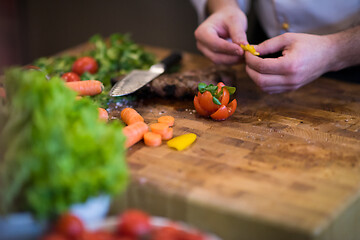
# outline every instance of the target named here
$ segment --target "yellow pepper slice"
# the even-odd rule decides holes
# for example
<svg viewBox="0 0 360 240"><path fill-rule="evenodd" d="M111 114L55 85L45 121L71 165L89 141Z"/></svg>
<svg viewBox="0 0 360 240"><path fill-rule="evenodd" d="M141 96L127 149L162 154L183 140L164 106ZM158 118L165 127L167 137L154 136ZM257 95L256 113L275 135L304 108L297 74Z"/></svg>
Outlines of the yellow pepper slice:
<svg viewBox="0 0 360 240"><path fill-rule="evenodd" d="M240 46L244 51L248 51L255 56L259 56L261 54L255 50L254 46L253 46L249 44L246 45L240 44Z"/></svg>
<svg viewBox="0 0 360 240"><path fill-rule="evenodd" d="M167 142L167 145L170 147L174 148L179 151L181 151L183 150L192 144L196 139L197 135L193 133L190 133L186 134L175 137Z"/></svg>

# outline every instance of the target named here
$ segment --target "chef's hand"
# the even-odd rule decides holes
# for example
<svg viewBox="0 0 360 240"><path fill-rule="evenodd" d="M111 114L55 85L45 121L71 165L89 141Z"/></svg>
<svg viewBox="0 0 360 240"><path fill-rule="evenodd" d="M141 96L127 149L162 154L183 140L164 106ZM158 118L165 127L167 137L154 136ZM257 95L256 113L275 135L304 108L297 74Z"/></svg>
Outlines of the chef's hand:
<svg viewBox="0 0 360 240"><path fill-rule="evenodd" d="M246 69L247 73L260 88L266 92L271 93L278 93L297 89L306 84L314 80L326 72L330 70L330 59L332 62L332 42L327 36L323 36L295 33L287 33L265 41L254 48L262 55L265 55L282 51L282 56L277 58L263 58L255 56L248 52L245 53Z"/></svg>
<svg viewBox="0 0 360 240"><path fill-rule="evenodd" d="M196 29L195 34L198 49L206 56L216 64L234 64L243 59L244 52L239 45L240 43L247 44L247 38L245 32L247 28L247 20L245 15L237 5L226 5L219 7ZM220 4L219 0L216 4ZM226 40L231 39L232 41Z"/></svg>

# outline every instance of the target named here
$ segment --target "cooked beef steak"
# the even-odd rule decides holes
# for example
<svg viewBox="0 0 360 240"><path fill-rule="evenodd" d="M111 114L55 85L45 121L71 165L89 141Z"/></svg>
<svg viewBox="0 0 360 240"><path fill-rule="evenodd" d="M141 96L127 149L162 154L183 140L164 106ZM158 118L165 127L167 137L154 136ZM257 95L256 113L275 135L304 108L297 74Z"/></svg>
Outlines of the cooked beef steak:
<svg viewBox="0 0 360 240"><path fill-rule="evenodd" d="M225 66L214 66L209 68L193 70L179 73L164 74L155 79L144 87L141 91L141 93L152 94L158 95L162 97L171 98L180 98L193 97L197 92L197 87L200 82L203 82L207 84L216 84L221 81L228 85L232 85L232 83L235 79L235 71L231 67ZM125 76L121 76L113 80L115 81L119 81Z"/></svg>

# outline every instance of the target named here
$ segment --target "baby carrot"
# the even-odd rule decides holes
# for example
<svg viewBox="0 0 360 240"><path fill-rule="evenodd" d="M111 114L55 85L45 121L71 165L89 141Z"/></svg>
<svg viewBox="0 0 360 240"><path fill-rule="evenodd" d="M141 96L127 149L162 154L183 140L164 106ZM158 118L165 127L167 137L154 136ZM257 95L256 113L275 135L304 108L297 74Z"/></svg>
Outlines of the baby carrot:
<svg viewBox="0 0 360 240"><path fill-rule="evenodd" d="M175 121L174 117L170 116L161 116L163 117L159 117L158 120L159 123L167 123L170 127L174 125L174 121Z"/></svg>
<svg viewBox="0 0 360 240"><path fill-rule="evenodd" d="M65 84L70 88L78 93L78 95L83 96L91 96L99 94L103 91L104 87L102 83L102 82L95 80L83 80L85 81L66 82Z"/></svg>
<svg viewBox="0 0 360 240"><path fill-rule="evenodd" d="M134 109L130 108L126 108L121 111L121 119L128 125L130 125L136 122L144 122L144 120L142 116Z"/></svg>
<svg viewBox="0 0 360 240"><path fill-rule="evenodd" d="M104 121L108 121L108 112L103 108L98 108L99 114L99 119Z"/></svg>
<svg viewBox="0 0 360 240"><path fill-rule="evenodd" d="M144 136L145 133L148 132L148 126L146 123L142 122L136 122L123 128L123 133L126 137L125 147L128 148L130 147L141 140Z"/></svg>
<svg viewBox="0 0 360 240"><path fill-rule="evenodd" d="M168 140L172 139L173 135L173 128L168 128L168 131L162 135L162 140Z"/></svg>
<svg viewBox="0 0 360 240"><path fill-rule="evenodd" d="M4 88L0 87L0 98L6 99L6 92Z"/></svg>
<svg viewBox="0 0 360 240"><path fill-rule="evenodd" d="M152 132L157 133L161 135L165 134L168 130L169 128L168 124L164 123L154 123L150 125L150 128Z"/></svg>
<svg viewBox="0 0 360 240"><path fill-rule="evenodd" d="M156 147L161 145L162 141L162 139L161 135L156 133L150 132L146 132L144 135L144 141L145 145L152 147Z"/></svg>

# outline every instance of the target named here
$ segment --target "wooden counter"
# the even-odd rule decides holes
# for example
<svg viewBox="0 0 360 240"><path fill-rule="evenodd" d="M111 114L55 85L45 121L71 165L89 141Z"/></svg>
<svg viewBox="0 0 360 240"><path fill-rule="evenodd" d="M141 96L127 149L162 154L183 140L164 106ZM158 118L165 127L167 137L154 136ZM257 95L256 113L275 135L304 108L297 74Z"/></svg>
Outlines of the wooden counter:
<svg viewBox="0 0 360 240"><path fill-rule="evenodd" d="M215 233L224 239L243 240L259 239L263 240L326 239L333 240L338 239L351 240L360 239L360 85L331 79L321 78L293 92L271 95L261 92L247 76L242 65L236 66L237 74L236 80L238 107L234 115L226 121L218 122L200 117L195 113L191 100L187 101L156 99L147 100L137 109L142 115L147 123L151 123L164 114L176 117L174 136L191 132L197 134L198 138L190 148L181 152L169 148L164 144L157 148L146 147L141 141L129 150L127 159L132 175L132 180L127 192L114 200L112 210L114 214L125 208L135 207L143 209L153 214L185 221L201 229ZM185 53L181 71L202 68L212 64L202 56ZM161 58L170 52L159 48L147 48ZM69 52L79 52L84 48L80 47Z"/></svg>
<svg viewBox="0 0 360 240"><path fill-rule="evenodd" d="M242 65L237 67L238 76L236 81L238 108L231 118L222 122L202 118L194 113L192 101L178 101L152 100L137 109L144 117L147 123L155 122L158 117L164 114L173 115L176 119L174 136L191 132L197 134L198 138L194 145L185 151L179 152L169 148L165 144L157 148L146 147L143 143L139 143L128 152L128 161L132 175L132 183L127 192L114 203L114 211L129 207L138 207L155 214L185 221L202 229L216 233L224 239L244 240L257 239L360 239L360 85L325 78L321 78L294 92L272 95L261 92L247 76ZM183 69L204 68L212 63L200 56L185 54L183 61ZM165 50L149 48L161 58L169 52Z"/></svg>

